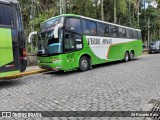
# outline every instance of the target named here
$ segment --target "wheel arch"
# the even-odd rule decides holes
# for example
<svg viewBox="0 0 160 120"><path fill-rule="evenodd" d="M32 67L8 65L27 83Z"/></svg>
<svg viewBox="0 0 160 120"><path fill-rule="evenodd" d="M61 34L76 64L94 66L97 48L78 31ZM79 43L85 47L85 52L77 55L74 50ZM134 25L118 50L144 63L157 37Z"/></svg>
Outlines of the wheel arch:
<svg viewBox="0 0 160 120"><path fill-rule="evenodd" d="M124 51L124 56L126 52L130 53L130 51L128 49Z"/></svg>
<svg viewBox="0 0 160 120"><path fill-rule="evenodd" d="M135 52L132 48L129 53L133 52L133 55L135 55Z"/></svg>
<svg viewBox="0 0 160 120"><path fill-rule="evenodd" d="M79 68L79 62L81 57L84 56L88 57L90 59L90 63L92 66L92 58L90 54L88 53L84 53L80 54L78 60L77 61L77 65Z"/></svg>

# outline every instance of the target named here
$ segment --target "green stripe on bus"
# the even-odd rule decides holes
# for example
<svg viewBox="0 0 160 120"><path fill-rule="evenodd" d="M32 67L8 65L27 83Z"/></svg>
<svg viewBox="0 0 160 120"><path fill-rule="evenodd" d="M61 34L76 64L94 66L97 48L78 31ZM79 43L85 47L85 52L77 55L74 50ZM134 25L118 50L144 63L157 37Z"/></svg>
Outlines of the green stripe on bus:
<svg viewBox="0 0 160 120"><path fill-rule="evenodd" d="M13 51L12 40L11 29L4 28L0 28L0 67L5 65L13 61Z"/></svg>
<svg viewBox="0 0 160 120"><path fill-rule="evenodd" d="M20 71L10 71L12 72L8 72L0 73L0 77L5 77L14 75L20 73Z"/></svg>

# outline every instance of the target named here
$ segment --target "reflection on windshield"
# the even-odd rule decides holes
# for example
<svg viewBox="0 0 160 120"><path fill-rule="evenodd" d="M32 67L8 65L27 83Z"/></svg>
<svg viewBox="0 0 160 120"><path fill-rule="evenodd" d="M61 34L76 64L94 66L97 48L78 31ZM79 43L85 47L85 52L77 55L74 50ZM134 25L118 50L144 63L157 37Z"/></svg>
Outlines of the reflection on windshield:
<svg viewBox="0 0 160 120"><path fill-rule="evenodd" d="M42 32L54 29L56 25L60 23L61 19L61 17L57 18L56 18L43 23L41 26L41 32Z"/></svg>
<svg viewBox="0 0 160 120"><path fill-rule="evenodd" d="M54 38L54 31L47 31L49 32L45 32L40 34L39 43L39 52L37 53L42 54L42 53L45 54L53 54L62 53L62 40L61 36L58 38Z"/></svg>

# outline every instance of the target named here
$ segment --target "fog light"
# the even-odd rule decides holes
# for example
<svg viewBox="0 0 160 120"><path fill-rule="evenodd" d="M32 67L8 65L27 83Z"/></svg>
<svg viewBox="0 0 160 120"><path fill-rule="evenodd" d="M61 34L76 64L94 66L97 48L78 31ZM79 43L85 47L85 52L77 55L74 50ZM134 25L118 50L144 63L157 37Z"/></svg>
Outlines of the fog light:
<svg viewBox="0 0 160 120"><path fill-rule="evenodd" d="M55 67L58 69L63 68L60 66Z"/></svg>

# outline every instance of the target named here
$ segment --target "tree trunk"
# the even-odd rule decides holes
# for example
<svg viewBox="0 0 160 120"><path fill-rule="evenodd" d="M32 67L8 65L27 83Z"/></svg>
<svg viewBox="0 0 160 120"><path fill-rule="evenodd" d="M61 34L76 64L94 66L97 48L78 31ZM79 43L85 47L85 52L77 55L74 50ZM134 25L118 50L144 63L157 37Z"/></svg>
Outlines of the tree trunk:
<svg viewBox="0 0 160 120"><path fill-rule="evenodd" d="M139 25L139 17L140 5L140 0L137 0L137 6L136 4L137 10L137 15L138 27Z"/></svg>
<svg viewBox="0 0 160 120"><path fill-rule="evenodd" d="M130 0L129 1L129 25L131 28L131 9Z"/></svg>
<svg viewBox="0 0 160 120"><path fill-rule="evenodd" d="M104 0L101 0L101 18L103 22L104 20Z"/></svg>
<svg viewBox="0 0 160 120"><path fill-rule="evenodd" d="M159 30L159 40L160 38L160 28Z"/></svg>
<svg viewBox="0 0 160 120"><path fill-rule="evenodd" d="M66 14L66 7L67 3L66 0L63 0L63 14Z"/></svg>
<svg viewBox="0 0 160 120"><path fill-rule="evenodd" d="M117 23L117 10L116 6L118 6L116 4L116 0L114 0L114 23Z"/></svg>

